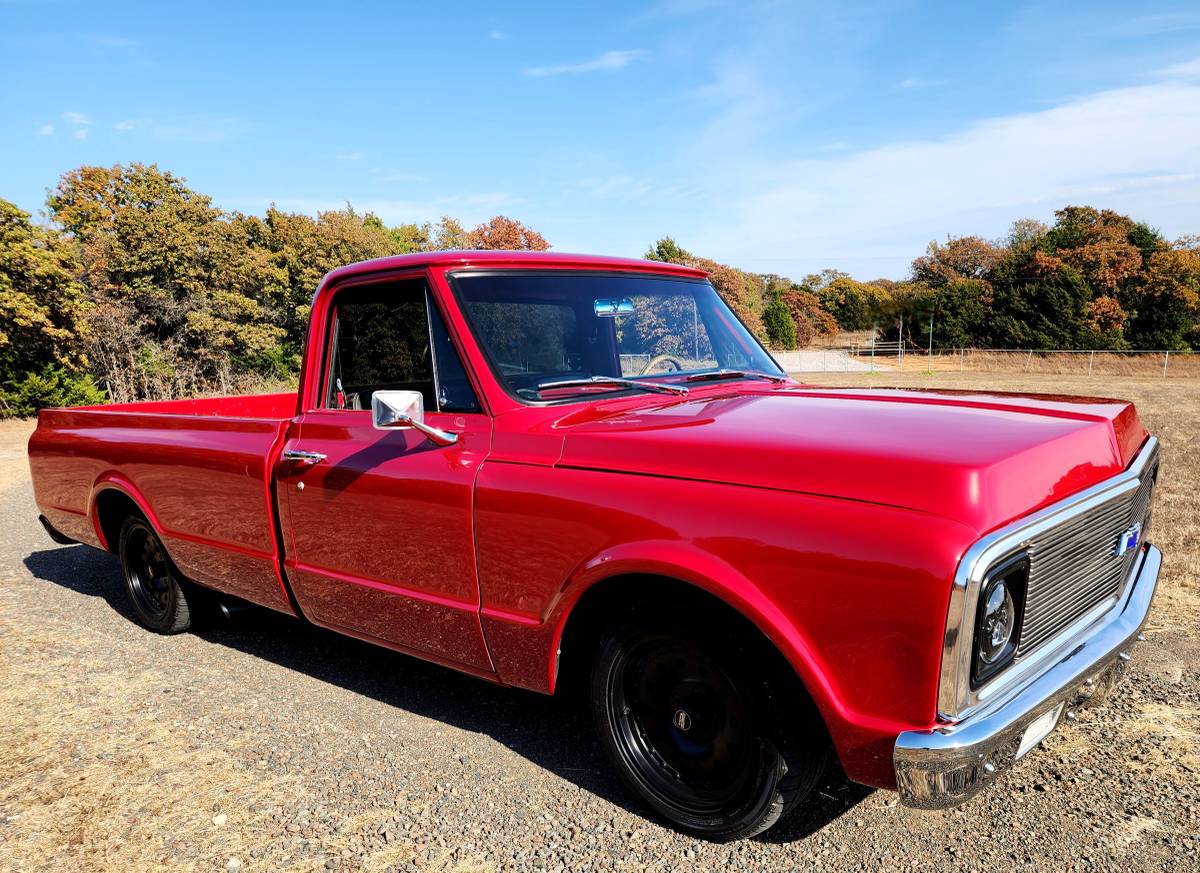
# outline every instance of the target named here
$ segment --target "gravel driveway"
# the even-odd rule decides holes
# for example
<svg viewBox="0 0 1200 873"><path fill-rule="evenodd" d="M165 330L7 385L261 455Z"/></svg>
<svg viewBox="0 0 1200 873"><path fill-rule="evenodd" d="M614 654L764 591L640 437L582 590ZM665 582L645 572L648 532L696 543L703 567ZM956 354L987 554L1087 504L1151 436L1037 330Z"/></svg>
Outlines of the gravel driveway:
<svg viewBox="0 0 1200 873"><path fill-rule="evenodd" d="M175 637L155 636L133 624L114 558L87 548L57 546L37 526L22 451L30 426L0 423L0 865L0 869L147 869L150 865L199 870L320 869L524 870L1065 869L1200 869L1199 649L1194 614L1157 608L1128 679L1104 707L1084 711L1072 729L1056 733L1003 782L965 806L942 814L905 810L892 793L862 789L832 774L808 811L762 838L723 845L701 843L658 825L621 794L584 720L556 701L492 685L263 612Z"/></svg>

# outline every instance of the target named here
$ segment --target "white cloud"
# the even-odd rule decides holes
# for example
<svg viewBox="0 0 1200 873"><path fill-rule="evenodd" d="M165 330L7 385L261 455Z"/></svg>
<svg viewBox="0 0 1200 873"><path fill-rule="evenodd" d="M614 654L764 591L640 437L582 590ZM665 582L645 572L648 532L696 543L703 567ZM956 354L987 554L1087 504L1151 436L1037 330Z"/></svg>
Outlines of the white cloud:
<svg viewBox="0 0 1200 873"><path fill-rule="evenodd" d="M1125 210L1161 226L1168 236L1194 224L1195 203L1200 202L1200 84L1180 77L1148 85L1110 90L1072 99L1047 110L985 119L942 137L893 143L827 157L784 161L723 154L719 163L706 167L714 196L723 198L729 206L711 219L698 217L684 245L747 268L797 274L822 266L844 267L862 275L904 275L908 262L931 240L953 232L998 236L1019 216L1050 218L1054 209L1075 201Z"/></svg>
<svg viewBox="0 0 1200 873"><path fill-rule="evenodd" d="M938 87L945 84L945 80L938 79L905 78L897 83L896 87L903 89L921 89Z"/></svg>
<svg viewBox="0 0 1200 873"><path fill-rule="evenodd" d="M85 127L76 130L73 134L73 138L78 140L82 140L87 138L89 133L89 129Z"/></svg>
<svg viewBox="0 0 1200 873"><path fill-rule="evenodd" d="M62 113L60 117L65 122L72 125L80 126L84 126L92 124L91 118L83 113L71 111L67 111Z"/></svg>
<svg viewBox="0 0 1200 873"><path fill-rule="evenodd" d="M138 131L158 140L200 143L219 143L238 137L246 131L248 125L239 118L193 115L168 118L141 117L121 120L112 126L119 131Z"/></svg>
<svg viewBox="0 0 1200 873"><path fill-rule="evenodd" d="M525 68L521 74L532 77L545 77L586 73L621 69L636 60L646 55L644 50L610 50L597 57L580 63Z"/></svg>
<svg viewBox="0 0 1200 873"><path fill-rule="evenodd" d="M376 181L381 182L425 182L427 178L421 175L404 172L386 172L376 176Z"/></svg>
<svg viewBox="0 0 1200 873"><path fill-rule="evenodd" d="M363 156L361 152L357 151L353 151L351 152L343 153L336 156L336 160L340 162L353 162L361 160Z"/></svg>
<svg viewBox="0 0 1200 873"><path fill-rule="evenodd" d="M54 124L44 124L38 128L37 133L42 136L48 136L53 134L55 129Z"/></svg>
<svg viewBox="0 0 1200 873"><path fill-rule="evenodd" d="M1113 27L1117 32L1127 36L1140 37L1176 33L1200 28L1200 12L1170 12L1140 16L1118 21Z"/></svg>
<svg viewBox="0 0 1200 873"><path fill-rule="evenodd" d="M496 30L492 30L487 35L489 39L499 41L507 39L508 34L502 31Z"/></svg>
<svg viewBox="0 0 1200 873"><path fill-rule="evenodd" d="M635 178L623 175L615 175L607 177L590 177L582 179L574 183L573 187L599 199L617 199L626 201L641 198L655 190L655 186L650 180L643 178Z"/></svg>
<svg viewBox="0 0 1200 873"><path fill-rule="evenodd" d="M1173 79L1200 79L1200 57L1194 60L1173 64L1157 72L1162 78Z"/></svg>
<svg viewBox="0 0 1200 873"><path fill-rule="evenodd" d="M651 20L684 17L712 11L725 5L725 0L662 0L636 16L635 20Z"/></svg>

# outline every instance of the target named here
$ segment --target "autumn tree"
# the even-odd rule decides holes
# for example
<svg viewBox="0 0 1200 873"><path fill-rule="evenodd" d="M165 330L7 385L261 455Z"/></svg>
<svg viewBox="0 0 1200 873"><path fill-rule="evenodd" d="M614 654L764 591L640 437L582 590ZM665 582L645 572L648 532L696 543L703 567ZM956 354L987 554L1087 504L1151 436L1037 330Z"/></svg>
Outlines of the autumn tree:
<svg viewBox="0 0 1200 873"><path fill-rule="evenodd" d="M457 250L471 248L467 232L458 220L448 216L443 216L433 228L430 243L430 250Z"/></svg>
<svg viewBox="0 0 1200 873"><path fill-rule="evenodd" d="M1130 340L1138 347L1164 349L1200 348L1200 247L1190 247L1185 239L1178 247L1150 254L1147 266L1126 295L1133 313L1127 331Z"/></svg>
<svg viewBox="0 0 1200 873"><path fill-rule="evenodd" d="M831 313L824 308L816 295L793 283L789 283L789 287L781 291L780 296L782 301L787 308L796 327L796 339L795 344L797 348L808 347L818 336L832 336L837 334L839 328L836 320Z"/></svg>
<svg viewBox="0 0 1200 873"><path fill-rule="evenodd" d="M348 203L345 209L319 212L315 217L302 214L282 212L272 205L263 219L234 215L232 221L245 227L252 256L266 258L261 297L271 310L274 323L283 329L280 365L295 371L307 323L313 293L325 273L345 264L401 253L406 249L397 239L397 228L389 229L374 214L359 214Z"/></svg>
<svg viewBox="0 0 1200 873"><path fill-rule="evenodd" d="M950 237L944 245L931 241L925 254L912 262L912 279L935 288L953 281L969 279L986 281L992 272L1005 256L1005 249L976 236Z"/></svg>
<svg viewBox="0 0 1200 873"><path fill-rule="evenodd" d="M100 402L103 395L86 372L87 361L84 349L87 303L78 275L79 267L69 243L56 231L32 225L29 214L0 198L0 408L19 414L30 414L42 406Z"/></svg>
<svg viewBox="0 0 1200 873"><path fill-rule="evenodd" d="M251 250L238 223L227 221L209 198L188 188L183 179L152 166L133 164L108 168L86 167L65 174L47 201L51 214L75 239L92 303L90 355L109 391L119 399L200 391L207 385L230 383L237 361L271 349L281 341L284 332L271 322L260 293L270 265Z"/></svg>
<svg viewBox="0 0 1200 873"><path fill-rule="evenodd" d="M646 254L647 259L679 264L707 271L710 282L723 300L753 334L761 340L767 340L767 332L761 316L765 305L764 297L765 283L763 277L748 273L710 259L699 257L682 248L671 237L664 237L654 244Z"/></svg>
<svg viewBox="0 0 1200 873"><path fill-rule="evenodd" d="M502 250L545 251L551 246L542 235L511 218L504 216L496 216L477 226L465 235L465 248L485 250Z"/></svg>

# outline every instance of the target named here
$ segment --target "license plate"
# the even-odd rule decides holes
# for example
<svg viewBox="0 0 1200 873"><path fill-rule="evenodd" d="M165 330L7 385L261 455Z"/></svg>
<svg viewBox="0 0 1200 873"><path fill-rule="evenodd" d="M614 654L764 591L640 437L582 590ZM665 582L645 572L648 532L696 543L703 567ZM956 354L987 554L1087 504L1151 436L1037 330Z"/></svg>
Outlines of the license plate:
<svg viewBox="0 0 1200 873"><path fill-rule="evenodd" d="M1019 759L1035 746L1055 728L1065 704L1061 703L1045 713L1030 724L1024 732L1014 760Z"/></svg>

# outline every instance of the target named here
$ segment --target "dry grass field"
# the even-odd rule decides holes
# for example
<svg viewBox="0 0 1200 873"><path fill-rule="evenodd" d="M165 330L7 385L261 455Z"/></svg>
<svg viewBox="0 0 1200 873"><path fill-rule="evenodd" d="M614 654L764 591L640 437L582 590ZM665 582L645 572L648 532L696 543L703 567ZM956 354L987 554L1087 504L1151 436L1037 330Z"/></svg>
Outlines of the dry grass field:
<svg viewBox="0 0 1200 873"><path fill-rule="evenodd" d="M165 638L144 632L130 621L114 561L89 549L53 546L36 526L23 453L30 423L0 422L0 697L0 870L511 870L1080 869L1200 869L1200 467L1200 381L1162 379L890 374L802 376L826 385L896 385L1118 396L1134 400L1164 448L1152 536L1167 556L1160 592L1130 677L1107 706L1089 711L980 799L947 813L921 813L898 807L894 796L832 781L817 794L813 812L771 838L721 846L695 842L663 828L623 801L583 726L542 698L512 692L266 615L237 626Z"/></svg>
<svg viewBox="0 0 1200 873"><path fill-rule="evenodd" d="M1065 351L1043 351L968 349L936 351L930 356L918 350L906 352L901 360L893 349L887 353L879 352L874 356L874 364L879 371L930 375L973 374L977 376L994 375L1001 379L1016 376L1034 377L1060 375L1075 377L1133 377L1183 379L1200 378L1200 354L1171 352ZM861 344L852 360L871 363L871 354Z"/></svg>

